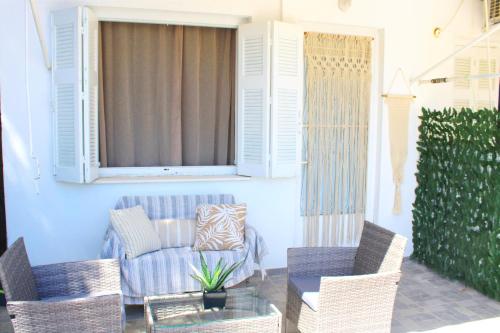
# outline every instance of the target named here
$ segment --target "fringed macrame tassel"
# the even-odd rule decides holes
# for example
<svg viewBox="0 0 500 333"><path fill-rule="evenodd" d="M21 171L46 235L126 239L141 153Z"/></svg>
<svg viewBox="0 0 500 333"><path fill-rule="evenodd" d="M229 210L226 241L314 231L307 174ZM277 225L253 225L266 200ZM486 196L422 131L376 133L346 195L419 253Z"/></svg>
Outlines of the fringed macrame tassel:
<svg viewBox="0 0 500 333"><path fill-rule="evenodd" d="M400 183L398 180L395 184L394 202L393 207L393 214L397 214L396 215L401 213L401 200Z"/></svg>

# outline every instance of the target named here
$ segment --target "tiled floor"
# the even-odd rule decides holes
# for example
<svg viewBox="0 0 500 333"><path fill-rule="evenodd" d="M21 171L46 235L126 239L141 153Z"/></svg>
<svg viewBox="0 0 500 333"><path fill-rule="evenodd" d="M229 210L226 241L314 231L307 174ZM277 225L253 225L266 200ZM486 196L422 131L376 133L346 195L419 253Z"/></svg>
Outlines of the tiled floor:
<svg viewBox="0 0 500 333"><path fill-rule="evenodd" d="M488 298L458 282L445 279L421 265L411 260L405 260L403 267L403 275L397 295L393 319L392 332L450 332L496 333L500 332L500 303ZM273 271L269 278L262 282L259 277L251 277L250 284L255 286L273 302L284 314L286 298L286 276L283 271ZM144 332L143 310L141 306L127 307L127 333ZM4 307L0 311L0 333L6 333L13 332ZM295 328L289 326L287 332L296 332Z"/></svg>

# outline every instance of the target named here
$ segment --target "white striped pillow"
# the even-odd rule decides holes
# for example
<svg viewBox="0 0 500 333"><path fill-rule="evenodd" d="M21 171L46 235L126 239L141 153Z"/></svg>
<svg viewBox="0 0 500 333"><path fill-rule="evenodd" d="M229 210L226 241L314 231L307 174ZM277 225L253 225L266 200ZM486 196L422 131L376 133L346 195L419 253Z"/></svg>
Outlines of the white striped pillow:
<svg viewBox="0 0 500 333"><path fill-rule="evenodd" d="M154 228L158 234L161 241L161 247L163 248L182 247L193 246L195 242L196 228L196 220L192 219L161 219L152 221Z"/></svg>
<svg viewBox="0 0 500 333"><path fill-rule="evenodd" d="M111 224L123 243L127 259L131 259L146 253L156 251L161 249L161 241L151 222L141 206L136 206L131 208L116 210L110 210L110 216Z"/></svg>

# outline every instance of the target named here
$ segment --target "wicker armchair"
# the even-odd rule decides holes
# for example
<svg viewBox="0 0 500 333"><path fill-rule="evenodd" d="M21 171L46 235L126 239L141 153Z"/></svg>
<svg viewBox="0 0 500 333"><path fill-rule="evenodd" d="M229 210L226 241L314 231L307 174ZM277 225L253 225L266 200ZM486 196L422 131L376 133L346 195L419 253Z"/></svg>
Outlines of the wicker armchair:
<svg viewBox="0 0 500 333"><path fill-rule="evenodd" d="M123 332L122 299L120 285L120 273L118 260L101 260L55 264L31 267L27 255L23 239L19 238L0 258L0 277L7 301L7 310L10 316L15 332Z"/></svg>
<svg viewBox="0 0 500 333"><path fill-rule="evenodd" d="M288 249L288 264L287 319L297 326L300 332L390 332L393 308L398 284L401 274L400 270L407 239L369 222L365 222L359 247L342 247L292 248Z"/></svg>

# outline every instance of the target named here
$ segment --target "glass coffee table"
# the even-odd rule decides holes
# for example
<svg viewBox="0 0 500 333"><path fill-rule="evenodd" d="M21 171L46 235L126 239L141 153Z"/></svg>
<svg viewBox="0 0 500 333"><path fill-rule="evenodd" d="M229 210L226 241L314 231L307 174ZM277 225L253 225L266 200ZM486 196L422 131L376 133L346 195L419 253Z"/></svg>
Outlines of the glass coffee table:
<svg viewBox="0 0 500 333"><path fill-rule="evenodd" d="M147 332L173 332L177 333L192 332L226 332L263 333L268 332L281 333L281 312L266 299L261 297L254 287L228 289L225 309L204 309L201 292L190 293L162 296L145 297L144 303Z"/></svg>

